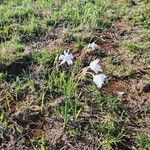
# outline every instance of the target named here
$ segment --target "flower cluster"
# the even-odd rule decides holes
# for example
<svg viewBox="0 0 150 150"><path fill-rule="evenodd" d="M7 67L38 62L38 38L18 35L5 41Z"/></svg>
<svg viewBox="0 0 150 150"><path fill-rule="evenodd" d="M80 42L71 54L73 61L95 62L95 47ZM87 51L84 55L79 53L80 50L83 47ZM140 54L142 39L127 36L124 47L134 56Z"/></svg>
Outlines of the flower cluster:
<svg viewBox="0 0 150 150"><path fill-rule="evenodd" d="M95 83L98 88L101 88L105 81L107 77L105 74L97 74L101 72L102 72L102 68L99 64L99 59L95 59L97 60L92 61L88 67L86 67L86 69L83 68L82 70L85 70L84 72L84 74L85 76L88 72L89 74L88 70L89 69L91 70L96 74L90 73L91 74L93 78L93 82ZM61 60L60 65L61 65L65 63L67 63L69 66L73 64L73 58L74 58L73 54L68 51L70 50L66 51L68 52L64 51L64 54L61 54L58 59L59 59L60 62ZM98 45L93 42L93 43L88 45L88 49L91 49L92 51L99 48Z"/></svg>
<svg viewBox="0 0 150 150"><path fill-rule="evenodd" d="M102 68L101 67L98 63L99 63L99 59L97 59L91 62L89 67L91 67L89 68L97 74L95 75L93 75L93 82L98 86L96 87L101 88L105 81L107 77L105 74L99 74L97 73L102 72Z"/></svg>

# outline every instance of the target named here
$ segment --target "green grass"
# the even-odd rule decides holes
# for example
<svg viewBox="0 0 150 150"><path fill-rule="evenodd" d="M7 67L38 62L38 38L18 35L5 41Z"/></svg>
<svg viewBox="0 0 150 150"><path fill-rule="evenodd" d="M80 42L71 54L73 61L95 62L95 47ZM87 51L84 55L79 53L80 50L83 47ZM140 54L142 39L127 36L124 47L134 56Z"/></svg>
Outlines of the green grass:
<svg viewBox="0 0 150 150"><path fill-rule="evenodd" d="M114 112L119 113L121 104L119 99L116 98L110 95L105 95L103 96L97 87L93 87L95 88L92 88L92 90L94 98L94 103L95 107L103 110L107 110L113 113Z"/></svg>
<svg viewBox="0 0 150 150"><path fill-rule="evenodd" d="M65 99L65 101L63 105L58 107L57 110L61 117L62 117L64 124L64 128L70 120L77 120L77 119L79 116L82 109L81 105L80 107L77 100L76 101L72 99Z"/></svg>
<svg viewBox="0 0 150 150"><path fill-rule="evenodd" d="M137 136L138 142L138 150L149 150L150 148L150 137L146 135L142 134L140 134Z"/></svg>
<svg viewBox="0 0 150 150"><path fill-rule="evenodd" d="M141 26L141 24L144 28L149 29L150 22L149 19L150 21L149 8L149 3L144 2L146 3L145 4L141 4L138 8L137 6L137 9L128 9L129 16L128 14L127 18L135 25Z"/></svg>
<svg viewBox="0 0 150 150"><path fill-rule="evenodd" d="M120 56L115 56L111 55L113 56L108 56L102 59L106 62L107 66L105 68L105 72L108 74L113 74L115 76L123 78L127 77L133 74L134 73L134 69L131 65L129 66L127 62L129 60L126 60L126 61L119 57Z"/></svg>
<svg viewBox="0 0 150 150"><path fill-rule="evenodd" d="M47 146L46 145L44 136L42 136L37 139L33 139L35 138L31 139L33 149L34 148L36 148L40 150L47 150Z"/></svg>
<svg viewBox="0 0 150 150"><path fill-rule="evenodd" d="M32 55L34 63L38 64L38 65L42 64L46 64L51 65L52 68L53 64L53 61L54 63L57 53L57 51L53 52L41 52L37 53L39 52L33 53L32 54Z"/></svg>
<svg viewBox="0 0 150 150"><path fill-rule="evenodd" d="M6 74L4 73L0 73L0 80L5 80L6 76Z"/></svg>
<svg viewBox="0 0 150 150"><path fill-rule="evenodd" d="M106 8L110 8L113 10L114 5L112 5L111 1L100 1L96 0L95 2L89 1L87 4L86 0L82 1L83 2L76 0L71 1L71 2L67 0L61 1L46 1L48 0L38 1L25 0L21 2L17 1L10 1L6 4L1 4L0 9L1 16L0 27L0 42L4 42L12 40L15 36L19 37L21 43L25 43L41 37L47 34L51 31L51 29L63 24L68 28L72 29L85 27L87 31L94 27L107 28L109 25L111 20L115 19L114 18L111 12L107 12L106 16L104 12L108 9ZM11 11L13 7L14 11ZM5 15L2 14L5 12Z"/></svg>
<svg viewBox="0 0 150 150"><path fill-rule="evenodd" d="M149 43L144 42L146 43L134 43L127 41L124 43L123 42L123 47L129 51L130 52L142 52L140 51L144 52L142 51L148 52L148 51L150 47L148 44Z"/></svg>

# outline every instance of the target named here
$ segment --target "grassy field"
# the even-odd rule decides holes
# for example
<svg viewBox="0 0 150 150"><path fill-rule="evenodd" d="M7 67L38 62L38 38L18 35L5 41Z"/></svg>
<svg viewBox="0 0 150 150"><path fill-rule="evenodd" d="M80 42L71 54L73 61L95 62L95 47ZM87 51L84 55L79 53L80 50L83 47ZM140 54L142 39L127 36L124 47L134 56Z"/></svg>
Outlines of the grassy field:
<svg viewBox="0 0 150 150"><path fill-rule="evenodd" d="M54 0L2 0L0 3L0 149L5 150L94 150L150 150L150 0ZM85 74L85 70L94 59L99 59L103 72L107 77L106 81L100 89L93 83L92 79L93 73L90 71ZM59 57L65 50L69 50L74 56L72 65L60 64ZM88 44L94 42L100 47L94 51L88 52Z"/></svg>

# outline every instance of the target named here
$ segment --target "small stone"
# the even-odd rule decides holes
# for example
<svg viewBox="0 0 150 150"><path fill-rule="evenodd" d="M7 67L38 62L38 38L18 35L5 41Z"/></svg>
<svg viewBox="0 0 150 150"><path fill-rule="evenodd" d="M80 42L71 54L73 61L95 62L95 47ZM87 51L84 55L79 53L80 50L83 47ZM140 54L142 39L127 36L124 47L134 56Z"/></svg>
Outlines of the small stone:
<svg viewBox="0 0 150 150"><path fill-rule="evenodd" d="M147 93L150 92L150 83L148 84L147 84L143 87L143 91Z"/></svg>

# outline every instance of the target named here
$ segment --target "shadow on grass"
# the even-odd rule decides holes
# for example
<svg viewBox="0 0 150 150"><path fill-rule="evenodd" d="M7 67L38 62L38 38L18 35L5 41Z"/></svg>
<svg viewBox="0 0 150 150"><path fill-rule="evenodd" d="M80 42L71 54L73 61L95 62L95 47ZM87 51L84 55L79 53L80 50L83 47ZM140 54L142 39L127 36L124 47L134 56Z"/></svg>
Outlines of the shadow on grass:
<svg viewBox="0 0 150 150"><path fill-rule="evenodd" d="M4 66L0 66L0 72L5 73L9 76L10 76L14 77L20 75L25 69L26 71L31 64L32 62L32 57L29 53L29 55L26 55L19 59L18 59L12 63L7 66L3 65Z"/></svg>

